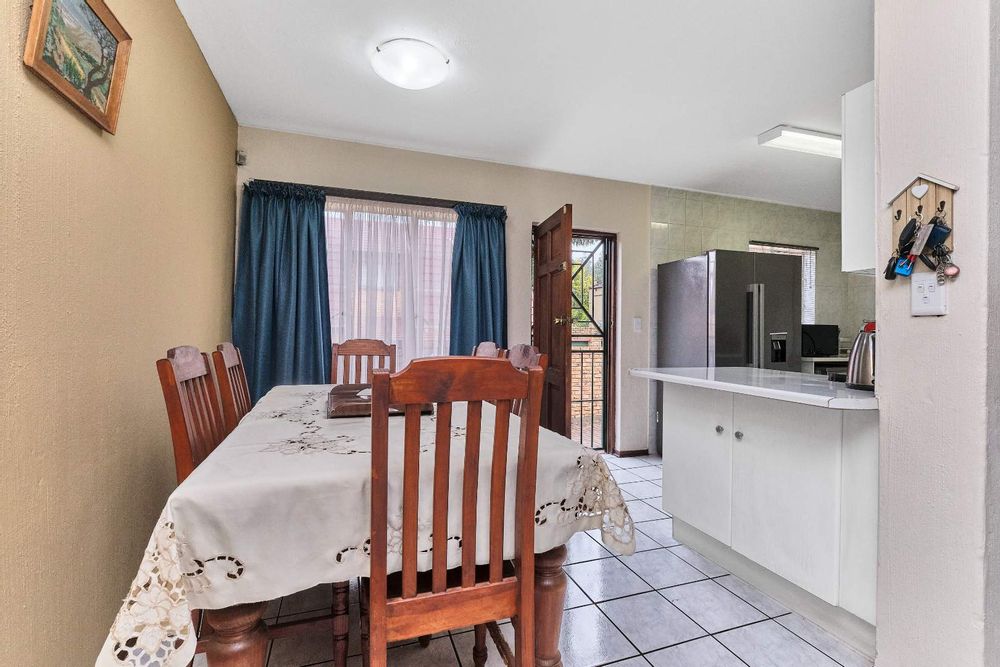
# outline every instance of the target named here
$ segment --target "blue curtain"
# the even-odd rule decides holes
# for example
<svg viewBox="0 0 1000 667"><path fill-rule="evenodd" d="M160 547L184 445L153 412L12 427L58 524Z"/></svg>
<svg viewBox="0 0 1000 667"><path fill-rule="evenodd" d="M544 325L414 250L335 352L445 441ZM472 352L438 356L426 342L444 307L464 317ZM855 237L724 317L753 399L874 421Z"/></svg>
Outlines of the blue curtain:
<svg viewBox="0 0 1000 667"><path fill-rule="evenodd" d="M454 207L458 215L453 255L451 324L450 331L450 353L454 355L468 355L476 344L485 341L492 341L505 348L507 344L507 295L505 233L506 211L503 207L462 203Z"/></svg>
<svg viewBox="0 0 1000 667"><path fill-rule="evenodd" d="M331 344L324 210L325 194L320 189L286 183L251 181L243 189L232 322L233 341L241 349L251 393L255 401L277 384L329 383Z"/></svg>

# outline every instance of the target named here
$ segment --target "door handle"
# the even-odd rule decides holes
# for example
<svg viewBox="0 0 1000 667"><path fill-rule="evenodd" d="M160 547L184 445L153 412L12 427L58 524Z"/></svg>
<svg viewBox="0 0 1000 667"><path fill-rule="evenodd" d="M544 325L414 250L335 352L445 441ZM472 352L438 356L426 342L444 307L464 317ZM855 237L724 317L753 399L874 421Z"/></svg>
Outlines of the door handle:
<svg viewBox="0 0 1000 667"><path fill-rule="evenodd" d="M715 428L716 433L721 435L724 431L725 430L723 426L718 424Z"/></svg>
<svg viewBox="0 0 1000 667"><path fill-rule="evenodd" d="M742 431L736 431L734 435L734 436L738 441L742 441L744 435Z"/></svg>
<svg viewBox="0 0 1000 667"><path fill-rule="evenodd" d="M565 317L555 317L553 321L553 324L557 326L562 326L566 324L569 318Z"/></svg>

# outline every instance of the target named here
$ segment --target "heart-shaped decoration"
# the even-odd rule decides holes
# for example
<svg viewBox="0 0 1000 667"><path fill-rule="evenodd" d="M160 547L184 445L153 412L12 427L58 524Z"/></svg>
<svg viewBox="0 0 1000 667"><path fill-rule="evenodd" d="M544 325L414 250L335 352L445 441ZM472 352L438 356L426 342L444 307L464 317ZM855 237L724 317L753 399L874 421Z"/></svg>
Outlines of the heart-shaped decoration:
<svg viewBox="0 0 1000 667"><path fill-rule="evenodd" d="M911 194L918 199L920 199L928 193L929 189L929 185L925 183L926 184L915 185L911 190Z"/></svg>

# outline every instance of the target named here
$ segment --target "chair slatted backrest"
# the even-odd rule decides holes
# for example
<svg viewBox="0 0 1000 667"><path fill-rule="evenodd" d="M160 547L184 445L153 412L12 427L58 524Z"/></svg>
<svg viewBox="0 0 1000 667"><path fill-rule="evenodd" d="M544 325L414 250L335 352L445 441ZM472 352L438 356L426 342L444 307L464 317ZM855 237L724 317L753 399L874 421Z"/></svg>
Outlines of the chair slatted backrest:
<svg viewBox="0 0 1000 667"><path fill-rule="evenodd" d="M373 339L351 339L332 346L331 375L331 384L368 384L374 370L386 369L390 372L396 372L396 345Z"/></svg>
<svg viewBox="0 0 1000 667"><path fill-rule="evenodd" d="M450 357L417 359L397 375L379 371L373 375L371 521L370 650L372 667L384 667L386 642L517 616L516 653L522 656L534 656L534 510L542 371L536 368L521 372L504 359ZM387 544L388 434L390 405L404 409L403 439L402 570L401 597L387 598ZM434 447L431 592L417 595L418 523L421 407L429 402L437 406ZM447 570L452 404L467 401L461 516L461 583L449 587ZM483 409L485 401L495 402L489 501L488 581L476 583L477 504ZM509 427L512 402L524 401L518 440L514 530L515 564L513 576L504 576L503 548Z"/></svg>
<svg viewBox="0 0 1000 667"><path fill-rule="evenodd" d="M515 344L508 349L506 357L514 367L520 370L526 370L532 367L537 367L541 368L543 375L547 369L548 363L548 355L541 353L537 347L525 344ZM523 407L523 401L515 400L512 407L512 413L519 416Z"/></svg>
<svg viewBox="0 0 1000 667"><path fill-rule="evenodd" d="M207 355L192 346L182 346L168 350L166 358L157 361L157 368L166 405L173 443L177 480L181 483L225 438L225 429Z"/></svg>
<svg viewBox="0 0 1000 667"><path fill-rule="evenodd" d="M488 341L484 341L475 346L472 351L471 356L478 357L500 358L504 356L505 351L494 342Z"/></svg>
<svg viewBox="0 0 1000 667"><path fill-rule="evenodd" d="M218 345L216 350L211 354L221 400L225 427L227 433L231 432L252 407L252 403L247 380L240 350L229 341Z"/></svg>

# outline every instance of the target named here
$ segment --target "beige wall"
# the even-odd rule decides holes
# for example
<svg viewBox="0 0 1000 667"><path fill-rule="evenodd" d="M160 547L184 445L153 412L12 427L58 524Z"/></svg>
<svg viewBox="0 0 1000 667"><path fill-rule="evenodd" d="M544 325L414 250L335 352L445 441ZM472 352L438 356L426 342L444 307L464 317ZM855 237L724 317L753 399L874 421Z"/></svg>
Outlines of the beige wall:
<svg viewBox="0 0 1000 667"><path fill-rule="evenodd" d="M880 406L880 476L877 617L878 667L982 666L1000 664L996 641L997 583L987 584L986 568L998 568L996 534L987 540L988 510L996 527L996 478L987 485L987 462L997 465L997 423L991 432L986 416L996 400L997 327L988 306L998 306L996 193L998 148L995 135L991 146L991 109L997 109L996 58L991 77L991 45L997 44L996 0L879 0L875 1L878 198L884 205L921 172L958 184L961 188L954 198L955 262L962 267L961 277L950 286L948 316L911 318L909 280L877 281L878 356L876 360L876 385ZM886 208L881 207L877 256L885 261L895 245ZM913 36L931 31L934 39L914 41ZM925 365L913 367L915 351ZM990 633L994 642L990 650L985 641Z"/></svg>
<svg viewBox="0 0 1000 667"><path fill-rule="evenodd" d="M509 313L509 340L529 341L531 280L530 247L532 221L541 221L565 203L573 203L575 228L617 233L621 258L619 400L620 448L645 451L648 441L647 428L648 382L628 377L627 369L647 365L649 292L649 187L471 160L240 127L239 146L248 153L248 165L239 169L237 183L255 178L504 205L508 211L507 238ZM633 332L632 317L642 317L642 332Z"/></svg>
<svg viewBox="0 0 1000 667"><path fill-rule="evenodd" d="M172 451L154 362L169 347L186 342L206 347L228 337L231 276L235 121L173 0L115 0L113 9L134 40L117 137L102 133L24 68L20 62L30 10L29 0L0 3L0 221L0 540L0 592L0 665L49 667L92 664L132 579L154 522L174 484Z"/></svg>

